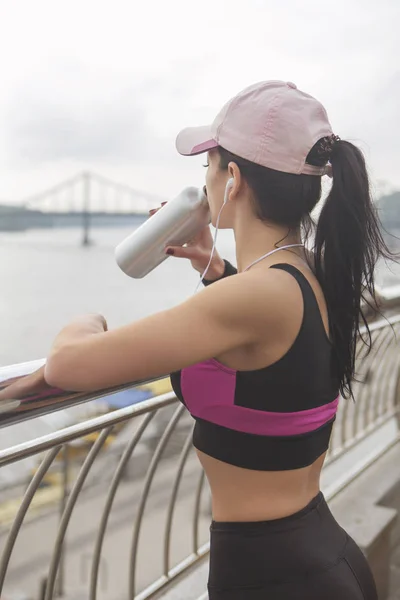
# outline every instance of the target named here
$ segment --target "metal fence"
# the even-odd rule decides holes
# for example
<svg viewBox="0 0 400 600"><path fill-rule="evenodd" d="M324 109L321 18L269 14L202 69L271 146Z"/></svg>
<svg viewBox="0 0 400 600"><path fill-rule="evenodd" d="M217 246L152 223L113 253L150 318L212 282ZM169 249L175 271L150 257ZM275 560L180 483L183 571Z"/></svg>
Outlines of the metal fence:
<svg viewBox="0 0 400 600"><path fill-rule="evenodd" d="M61 430L0 451L0 469L9 469L34 458L33 472L10 491L2 490L0 501L0 597L6 599L49 600L53 598L103 600L143 600L150 598L208 554L209 496L204 474L195 459L191 444L192 424L187 414L171 392L152 399L80 422ZM397 338L400 332L400 316L395 315L370 324L374 348L368 356L364 344L358 345L355 399L341 401L323 473L323 482L329 499L399 439L399 373L400 359ZM45 398L33 398L1 415L3 425L22 421L28 417L63 406L92 399L96 395L82 394L67 397L54 390ZM7 369L0 373L4 381L36 368L36 363Z"/></svg>
<svg viewBox="0 0 400 600"><path fill-rule="evenodd" d="M87 560L87 552L91 552L88 589L82 598L131 598L136 600L148 598L168 582L204 556L208 550L204 526L201 545L201 501L204 484L204 474L192 459L191 444L191 426L182 407L171 393L79 423L53 434L1 451L0 465L4 467L33 456L38 458L37 468L18 506L7 533L3 532L0 572L0 591L5 584L8 569L11 576L11 587L21 590L21 575L30 590L36 585L36 591L25 598L49 600L67 594L65 573L74 569L67 562L68 547L63 553L73 514L80 498L83 503L77 520L88 518L97 522L89 527L86 553L78 558L80 571ZM30 543L31 557L26 556L22 564L17 559L14 574L11 559L26 518L45 476L60 456L62 458L59 470L64 474L59 500L53 504L53 510L61 510L55 529L48 538L44 556L49 565L46 571L38 573L34 568L37 536L40 536L46 513L51 512L51 502L30 519L25 537ZM119 582L113 582L99 591L101 566L106 534L110 528L111 514L120 486L125 496L116 503L117 516L122 505L124 514L123 535L111 544L114 551L120 552L126 541L127 527L130 531L130 549L125 547L124 556L117 557L126 563L129 593L123 592ZM86 438L91 434L96 434L85 455L75 460L72 483L65 458L70 453L75 441ZM173 522L177 506L184 510L184 515L177 519L176 528L188 538L190 549L183 558L172 563L172 555L179 556L181 548L173 547ZM129 423L134 425L124 445L118 444L117 451L105 446L117 427L121 436ZM152 563L142 566L146 573L140 573L140 535L145 536L144 552ZM156 577L156 571L157 553L162 555L161 573ZM156 420L157 425L143 443L146 432ZM24 563L31 566L29 576L23 573ZM135 468L135 452L141 462L141 468ZM188 546L181 534L177 545ZM132 503L131 510L127 510L126 503L130 496ZM126 471L130 465L133 470L133 476ZM183 472L188 481L182 486ZM79 535L75 523L73 535ZM156 482L156 471L162 471ZM114 455L110 463L108 452ZM91 513L95 506L96 514Z"/></svg>

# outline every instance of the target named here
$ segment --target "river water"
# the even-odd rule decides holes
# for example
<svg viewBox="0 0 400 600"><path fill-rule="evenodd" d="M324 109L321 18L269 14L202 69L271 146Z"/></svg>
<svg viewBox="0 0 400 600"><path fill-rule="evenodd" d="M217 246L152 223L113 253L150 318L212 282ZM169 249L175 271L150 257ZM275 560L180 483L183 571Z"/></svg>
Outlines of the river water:
<svg viewBox="0 0 400 600"><path fill-rule="evenodd" d="M99 312L105 315L111 328L122 325L179 303L193 293L198 282L198 277L187 261L170 257L149 275L141 280L135 280L125 275L119 268L114 259L114 248L132 229L116 228L94 229L91 234L93 245L84 248L79 244L83 233L78 229L57 229L31 230L25 233L0 233L0 279L2 286L0 297L0 366L45 357L53 338L68 321L78 315L90 312ZM224 256L230 260L235 260L232 232L221 231L218 237L219 247Z"/></svg>
<svg viewBox="0 0 400 600"><path fill-rule="evenodd" d="M86 247L80 246L81 234L80 229L52 229L0 234L0 280L3 284L0 299L0 366L45 357L53 338L68 321L80 314L90 312L99 312L105 315L111 328L124 324L179 303L193 293L199 279L187 261L169 258L143 280L135 280L128 277L117 267L114 258L114 247L132 230L128 228L108 228L92 230L93 245ZM232 232L220 231L218 239L218 248L223 256L234 261L234 248ZM400 283L400 269L380 269L378 278L381 285Z"/></svg>

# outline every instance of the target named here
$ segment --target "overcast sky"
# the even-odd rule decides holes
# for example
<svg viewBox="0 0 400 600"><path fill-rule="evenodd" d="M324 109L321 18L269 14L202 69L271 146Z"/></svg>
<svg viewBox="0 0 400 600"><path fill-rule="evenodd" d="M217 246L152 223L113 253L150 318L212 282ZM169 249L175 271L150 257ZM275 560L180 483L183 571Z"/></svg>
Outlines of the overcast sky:
<svg viewBox="0 0 400 600"><path fill-rule="evenodd" d="M222 104L246 85L265 79L289 80L324 102L336 134L360 144L366 153L375 187L400 187L400 0L336 0L332 2L317 0L70 0L0 0L0 131L0 201L14 201L47 188L84 169L90 169L111 178L167 197L175 194L186 185L199 185L204 181L203 158L183 158L176 154L174 142L177 132L184 126L202 124L211 121Z"/></svg>

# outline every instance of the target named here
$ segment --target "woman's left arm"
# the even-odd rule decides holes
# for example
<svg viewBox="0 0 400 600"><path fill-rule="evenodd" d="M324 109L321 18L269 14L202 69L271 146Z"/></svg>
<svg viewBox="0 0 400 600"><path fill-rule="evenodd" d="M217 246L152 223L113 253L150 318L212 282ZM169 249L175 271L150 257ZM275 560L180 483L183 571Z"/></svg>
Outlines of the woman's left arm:
<svg viewBox="0 0 400 600"><path fill-rule="evenodd" d="M163 375L219 355L234 348L250 344L260 339L260 326L269 313L265 294L257 294L251 281L249 286L246 280L247 273L236 277L226 278L203 290L180 305L111 331L106 331L106 326L99 316L90 316L77 321L66 327L56 338L45 368L45 380L52 386L72 391L94 391L111 387L121 384Z"/></svg>

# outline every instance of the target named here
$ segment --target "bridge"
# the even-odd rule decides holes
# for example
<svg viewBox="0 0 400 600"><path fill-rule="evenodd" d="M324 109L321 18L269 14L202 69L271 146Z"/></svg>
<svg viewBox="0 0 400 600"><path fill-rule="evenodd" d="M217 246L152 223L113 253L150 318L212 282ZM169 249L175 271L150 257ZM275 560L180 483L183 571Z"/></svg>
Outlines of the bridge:
<svg viewBox="0 0 400 600"><path fill-rule="evenodd" d="M82 244L87 246L90 242L90 228L98 226L121 225L134 222L141 222L148 213L149 209L159 205L165 199L153 194L138 190L128 185L112 181L100 175L90 172L83 172L74 177L67 180L40 193L26 198L14 206L1 206L0 230L13 231L34 228L63 227L82 227Z"/></svg>

